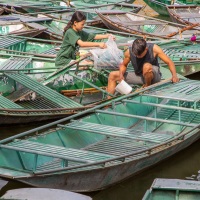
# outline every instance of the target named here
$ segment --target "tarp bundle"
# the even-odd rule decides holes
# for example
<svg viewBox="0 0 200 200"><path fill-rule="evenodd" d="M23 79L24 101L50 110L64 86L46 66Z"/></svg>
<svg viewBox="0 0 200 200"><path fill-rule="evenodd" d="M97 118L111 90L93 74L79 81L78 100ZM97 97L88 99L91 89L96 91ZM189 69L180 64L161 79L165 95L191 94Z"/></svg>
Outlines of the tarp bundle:
<svg viewBox="0 0 200 200"><path fill-rule="evenodd" d="M98 69L106 69L117 70L119 69L119 65L122 63L123 59L123 51L119 49L118 48L116 43L113 38L114 37L109 37L108 41L106 42L107 48L103 49L94 49L89 51L92 53L94 61L94 67Z"/></svg>

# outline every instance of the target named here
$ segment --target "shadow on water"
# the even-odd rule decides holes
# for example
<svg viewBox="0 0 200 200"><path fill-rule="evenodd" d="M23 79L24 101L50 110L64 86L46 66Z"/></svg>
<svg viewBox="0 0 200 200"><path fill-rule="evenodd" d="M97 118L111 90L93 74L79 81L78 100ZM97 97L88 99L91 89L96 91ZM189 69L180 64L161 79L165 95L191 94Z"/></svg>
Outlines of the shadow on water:
<svg viewBox="0 0 200 200"><path fill-rule="evenodd" d="M25 184L13 181L9 181L5 186L1 188L0 192L0 196L3 196L6 192L7 191L11 189L28 188L27 187L31 188L29 187L32 187Z"/></svg>
<svg viewBox="0 0 200 200"><path fill-rule="evenodd" d="M187 78L195 80L200 80L200 71L199 73L195 73L188 76L187 77Z"/></svg>

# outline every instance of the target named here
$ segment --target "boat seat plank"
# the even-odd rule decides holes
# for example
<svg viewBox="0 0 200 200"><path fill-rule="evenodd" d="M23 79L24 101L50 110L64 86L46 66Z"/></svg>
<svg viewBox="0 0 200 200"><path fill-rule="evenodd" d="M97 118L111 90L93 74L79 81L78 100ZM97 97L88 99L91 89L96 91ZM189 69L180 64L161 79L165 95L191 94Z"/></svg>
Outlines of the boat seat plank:
<svg viewBox="0 0 200 200"><path fill-rule="evenodd" d="M52 18L45 17L37 18L38 17L25 16L19 15L20 19L20 21L25 22L30 22L28 23L33 22L37 22L48 21L52 21Z"/></svg>
<svg viewBox="0 0 200 200"><path fill-rule="evenodd" d="M47 50L43 52L42 53L42 54L46 54L55 55L57 54L57 50L56 52L55 48L53 48L48 50Z"/></svg>
<svg viewBox="0 0 200 200"><path fill-rule="evenodd" d="M1 95L0 96L0 108L16 108L19 109L24 107L19 106L19 105L11 101L5 97Z"/></svg>
<svg viewBox="0 0 200 200"><path fill-rule="evenodd" d="M31 22L33 23L25 23L30 27L31 27L35 29L41 30L45 30L48 29L44 26L37 23Z"/></svg>
<svg viewBox="0 0 200 200"><path fill-rule="evenodd" d="M16 57L12 57L7 60L1 65L0 66L0 70L6 70L4 71L8 70L19 69L24 69L27 65L31 63L32 59L33 58L24 58Z"/></svg>
<svg viewBox="0 0 200 200"><path fill-rule="evenodd" d="M175 190L185 190L187 187L187 190L192 190L193 192L194 188L194 184L195 186L195 191L200 191L200 183L197 181L192 181L177 179L166 179L156 178L152 186L153 189L163 189L168 190L166 189Z"/></svg>
<svg viewBox="0 0 200 200"><path fill-rule="evenodd" d="M162 141L164 141L169 139L173 136L172 135L164 134L160 134L151 132L147 132L139 130L124 128L116 127L107 125L92 123L79 121L75 121L64 126L64 127L76 130L82 130L80 131L90 132L94 133L101 134L113 137L117 137L128 138L134 140L148 141L149 142L159 143ZM62 128L62 124L57 126L61 126Z"/></svg>
<svg viewBox="0 0 200 200"><path fill-rule="evenodd" d="M141 151L149 148L150 147L155 145L155 143L144 143L143 141L137 140L133 140L129 138L110 137L107 137L106 139L99 141L83 148L85 150L95 151L96 152L110 154L108 155L120 156L130 153ZM136 156L138 156L137 154Z"/></svg>
<svg viewBox="0 0 200 200"><path fill-rule="evenodd" d="M15 45L19 44L26 41L25 39L21 39L9 37L5 36L7 37L4 37L0 38L0 48L8 48Z"/></svg>
<svg viewBox="0 0 200 200"><path fill-rule="evenodd" d="M40 154L41 155L44 153L52 154L52 157L64 159L69 160L73 160L77 159L83 160L86 162L94 162L109 159L114 158L116 157L108 154L106 154L89 151L77 149L70 148L59 146L41 143L33 141L25 140L17 140L13 142L8 144L8 146L16 147L18 148L22 148L24 152L27 152L27 150L35 151L36 154Z"/></svg>
<svg viewBox="0 0 200 200"><path fill-rule="evenodd" d="M175 100L185 101L190 102L196 102L200 101L200 86L195 80L184 80L185 83L183 84L182 85L181 82L174 84L170 86L170 91L168 87L162 89L162 91L156 91L156 90L142 95L147 96L149 96L161 98L165 98ZM198 93L199 95L197 95Z"/></svg>
<svg viewBox="0 0 200 200"><path fill-rule="evenodd" d="M55 103L61 107L66 108L64 107L71 108L78 107L82 107L82 105L66 97L44 85L32 79L26 75L25 74L11 73L3 73L7 76L11 78L21 84L33 91L45 98Z"/></svg>
<svg viewBox="0 0 200 200"><path fill-rule="evenodd" d="M26 96L27 95L32 93L34 91L32 91L28 88L22 88L13 92L9 95L7 97L8 99L14 102L15 102L21 99L21 98Z"/></svg>

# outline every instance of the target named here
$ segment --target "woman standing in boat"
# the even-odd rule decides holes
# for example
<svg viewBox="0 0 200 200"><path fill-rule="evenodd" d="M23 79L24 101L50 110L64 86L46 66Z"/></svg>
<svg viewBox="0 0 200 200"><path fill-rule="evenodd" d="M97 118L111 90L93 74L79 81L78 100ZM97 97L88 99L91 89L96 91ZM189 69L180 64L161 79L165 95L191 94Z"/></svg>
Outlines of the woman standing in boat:
<svg viewBox="0 0 200 200"><path fill-rule="evenodd" d="M122 63L121 62L119 71L114 71L110 73L108 80L108 86L107 91L112 94L114 94L116 85L116 82L123 80L127 81L130 84L136 84L143 85L143 87L146 87L152 84L159 82L161 79L161 75L158 61L158 57L165 63L167 64L171 72L172 76L172 82L174 83L179 81L179 78L177 77L176 70L175 66L173 62L162 50L158 45L152 43L148 43L143 39L136 39L133 43L131 47L125 51L124 55L124 59ZM132 65L134 68L134 72L126 72L127 67L130 61L131 61Z"/></svg>
<svg viewBox="0 0 200 200"><path fill-rule="evenodd" d="M111 34L103 34L101 35L90 33L83 31L84 25L86 21L86 17L82 12L78 11L76 11L72 16L71 20L68 23L64 30L64 33L63 42L59 51L56 58L55 63L56 66L63 66L69 64L71 60L74 60L79 58L80 57L79 48L82 47L96 47L105 48L107 47L105 43L103 42L92 42L95 40L105 39L109 37Z"/></svg>

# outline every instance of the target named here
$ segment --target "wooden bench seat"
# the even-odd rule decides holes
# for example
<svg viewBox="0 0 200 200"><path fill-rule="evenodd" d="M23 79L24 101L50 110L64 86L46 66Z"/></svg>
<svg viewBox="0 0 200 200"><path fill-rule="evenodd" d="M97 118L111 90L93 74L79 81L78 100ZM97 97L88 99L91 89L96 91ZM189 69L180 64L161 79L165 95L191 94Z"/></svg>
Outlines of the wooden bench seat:
<svg viewBox="0 0 200 200"><path fill-rule="evenodd" d="M16 148L21 149L22 152L26 152L33 153L38 155L42 155L57 158L64 159L64 160L77 162L84 163L92 163L96 162L113 158L115 158L114 156L106 154L93 152L91 151L82 150L70 148L59 146L41 143L33 141L25 140L17 140L13 142L8 144L7 146L15 147Z"/></svg>
<svg viewBox="0 0 200 200"><path fill-rule="evenodd" d="M125 128L117 127L106 125L99 124L86 122L76 121L66 125L57 125L60 127L65 127L71 129L100 134L109 136L116 137L128 138L134 140L146 141L150 142L159 143L165 141L169 139L173 136L172 134L168 135L169 134L164 134L149 132L147 132L139 130Z"/></svg>
<svg viewBox="0 0 200 200"><path fill-rule="evenodd" d="M11 108L20 109L24 108L10 100L5 97L1 95L0 96L0 108L6 108L9 109L7 108L13 109Z"/></svg>

